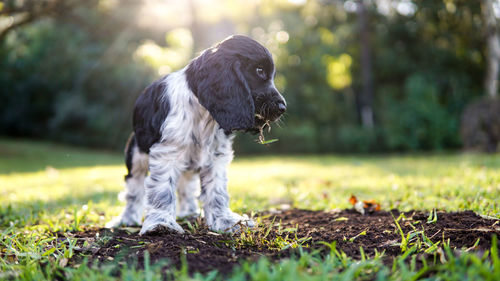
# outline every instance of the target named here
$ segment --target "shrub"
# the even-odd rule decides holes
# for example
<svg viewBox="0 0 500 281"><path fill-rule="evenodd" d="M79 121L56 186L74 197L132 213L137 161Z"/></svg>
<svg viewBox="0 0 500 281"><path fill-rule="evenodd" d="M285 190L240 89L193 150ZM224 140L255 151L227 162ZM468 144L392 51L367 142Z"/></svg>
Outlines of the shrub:
<svg viewBox="0 0 500 281"><path fill-rule="evenodd" d="M421 75L416 74L411 76L406 80L404 88L405 94L403 98L399 100L395 99L389 99L386 110L382 115L383 116L382 125L384 129L384 135L388 148L392 150L413 150L444 149L446 143L455 142L458 137L458 132L457 118L447 111L446 106L441 104L439 92L437 84Z"/></svg>
<svg viewBox="0 0 500 281"><path fill-rule="evenodd" d="M486 97L471 103L466 107L462 115L461 122L461 130L460 130L465 149L473 149L492 153L497 151L500 144L500 98L494 98Z"/></svg>

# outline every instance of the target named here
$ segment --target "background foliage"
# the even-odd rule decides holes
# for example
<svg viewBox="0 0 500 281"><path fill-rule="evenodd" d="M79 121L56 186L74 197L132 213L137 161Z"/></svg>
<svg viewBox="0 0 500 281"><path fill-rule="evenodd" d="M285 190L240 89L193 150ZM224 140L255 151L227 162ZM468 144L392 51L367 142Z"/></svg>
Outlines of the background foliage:
<svg viewBox="0 0 500 281"><path fill-rule="evenodd" d="M325 0L291 1L218 1L214 4L206 1L163 1L162 6L153 0L132 1L88 0L74 2L65 10L38 16L34 21L11 30L0 42L0 135L42 138L84 145L122 148L131 130L131 113L135 99L145 86L166 73L179 69L200 50L234 32L250 35L268 47L276 58L278 75L275 82L288 101L288 110L280 129L275 126L270 134L281 140L267 148L254 143L256 136L241 136L234 147L241 152L363 152L455 149L460 147L459 126L460 116L466 104L483 95L482 87L486 57L485 33L479 1L453 0L436 0L365 1L373 77L373 96L367 102L362 95L363 89L359 15L355 9L360 2ZM373 107L374 127L363 126L360 107L364 101ZM0 6L1 24L13 15L1 13L15 1L8 1ZM148 9L156 13L155 24L145 23Z"/></svg>

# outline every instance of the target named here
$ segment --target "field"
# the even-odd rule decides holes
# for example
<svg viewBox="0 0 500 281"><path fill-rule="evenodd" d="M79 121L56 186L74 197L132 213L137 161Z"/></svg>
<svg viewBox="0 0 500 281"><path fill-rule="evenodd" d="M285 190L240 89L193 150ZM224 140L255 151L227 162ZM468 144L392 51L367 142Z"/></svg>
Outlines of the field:
<svg viewBox="0 0 500 281"><path fill-rule="evenodd" d="M448 280L494 280L500 276L500 263L495 235L500 233L500 157L495 155L467 154L457 153L366 156L279 156L237 157L229 169L229 186L233 210L255 216L260 226L236 236L221 235L216 239L215 248L251 253L241 259L235 258L230 267L201 274L191 262L201 249L180 245L177 257L157 262L153 253L163 251L157 237L137 238L136 229L124 229L112 233L102 228L106 221L119 214L123 205L116 196L123 188L122 180L125 170L120 154L102 151L87 150L40 142L0 140L0 279L43 280L66 279L104 280L119 278L123 280L154 280L158 278L210 280L331 280L372 279L414 280L421 278ZM342 245L359 241L370 236L362 232L344 233L345 238L334 241L320 241L323 236L314 237L307 224L294 225L285 214L299 215L295 208L330 212L311 213L313 218L322 216L348 225L356 220L384 214L388 224L387 235L398 237L391 247L398 251L378 251L361 247L351 253ZM460 245L440 234L432 238L436 231L428 228L445 222L445 218L453 218L457 221L466 216L476 216L481 225L470 224L470 233ZM351 209L350 195L363 199L375 199L385 212L365 216L341 209ZM183 226L196 239L205 239L212 234L205 229L201 220L183 222ZM140 255L118 259L122 243L141 249ZM445 212L471 210L482 217L470 212L454 216ZM113 248L115 256L96 255ZM122 242L125 238L135 239L133 245ZM319 225L317 231L324 233L329 231ZM388 212L391 208L408 213Z"/></svg>

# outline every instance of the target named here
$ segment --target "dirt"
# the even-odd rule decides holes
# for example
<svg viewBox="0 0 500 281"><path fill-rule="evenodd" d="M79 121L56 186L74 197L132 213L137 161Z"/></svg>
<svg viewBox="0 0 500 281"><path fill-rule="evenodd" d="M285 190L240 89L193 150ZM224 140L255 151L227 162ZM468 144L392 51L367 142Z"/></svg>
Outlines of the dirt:
<svg viewBox="0 0 500 281"><path fill-rule="evenodd" d="M139 267L143 267L145 250L149 253L150 264L167 259L166 267L174 266L180 268L184 263L190 273L197 272L205 273L215 269L224 274L230 273L234 267L244 260L256 260L264 255L275 261L293 255L299 243L304 249L318 249L327 254L331 249L322 242L336 242L336 249L344 252L349 256L357 259L361 258L360 246L369 257L373 257L376 252L384 252L384 261L390 263L393 258L402 254L401 243L402 239L396 220L404 234L423 232L428 239L433 242L447 243L458 251L483 251L491 248L491 241L494 234L500 237L500 220L491 218L484 218L471 211L455 212L450 213L438 211L429 218L430 212L412 211L406 212L400 218L400 212L396 210L375 212L363 215L353 210L332 211L326 212L293 209L259 214L257 218L261 223L255 231L233 236L211 232L204 226L202 220L184 222L183 229L188 230L185 234L165 233L142 237L138 235L139 228L103 229L91 229L71 235L78 240L76 251L81 253L69 263L76 264L82 262L85 255L91 264L95 261L102 263L135 263ZM412 238L414 243L417 239L425 241L421 233ZM201 225L190 229L189 225Z"/></svg>

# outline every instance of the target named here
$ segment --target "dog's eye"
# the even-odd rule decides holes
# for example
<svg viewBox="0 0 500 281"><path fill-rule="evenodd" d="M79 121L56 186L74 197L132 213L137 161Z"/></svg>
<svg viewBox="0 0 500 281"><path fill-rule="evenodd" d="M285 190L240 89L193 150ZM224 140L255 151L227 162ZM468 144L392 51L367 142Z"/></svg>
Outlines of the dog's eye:
<svg viewBox="0 0 500 281"><path fill-rule="evenodd" d="M260 78L265 79L266 79L266 75L264 70L262 70L264 69L259 67L257 68L256 69L256 73Z"/></svg>

